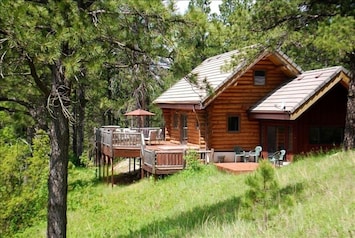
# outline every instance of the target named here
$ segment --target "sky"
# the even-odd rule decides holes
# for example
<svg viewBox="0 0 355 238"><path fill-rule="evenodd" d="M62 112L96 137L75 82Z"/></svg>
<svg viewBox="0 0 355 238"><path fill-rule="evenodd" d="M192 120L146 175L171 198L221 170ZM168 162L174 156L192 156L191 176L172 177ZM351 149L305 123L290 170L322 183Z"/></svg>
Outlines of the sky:
<svg viewBox="0 0 355 238"><path fill-rule="evenodd" d="M178 9L178 12L183 13L187 10L189 2L189 0L174 0L176 1L176 5ZM218 7L222 2L222 0L211 0L211 6L210 4L211 9L211 13L219 13L219 9Z"/></svg>

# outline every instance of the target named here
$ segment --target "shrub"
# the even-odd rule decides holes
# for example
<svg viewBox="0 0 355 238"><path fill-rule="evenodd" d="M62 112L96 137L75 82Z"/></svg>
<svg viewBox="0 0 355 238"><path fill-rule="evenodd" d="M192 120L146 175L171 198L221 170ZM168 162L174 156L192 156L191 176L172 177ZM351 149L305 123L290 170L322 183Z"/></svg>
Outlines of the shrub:
<svg viewBox="0 0 355 238"><path fill-rule="evenodd" d="M30 226L34 222L41 219L45 215L45 211L47 198L47 178L48 170L49 138L45 133L38 131L33 141L33 145L31 146L20 139L13 145L0 145L0 153L4 154L4 159L0 160L0 170L2 171L0 179L0 207L2 207L2 211L0 214L0 236L10 236L15 232Z"/></svg>
<svg viewBox="0 0 355 238"><path fill-rule="evenodd" d="M268 161L261 161L260 165L255 173L252 174L247 177L245 182L249 187L245 194L243 201L243 207L246 208L242 216L247 219L254 220L260 219L262 217L263 222L267 227L267 223L271 216L278 207L280 200L279 185L275 178L275 170Z"/></svg>
<svg viewBox="0 0 355 238"><path fill-rule="evenodd" d="M192 172L200 171L201 170L203 165L201 163L199 159L198 154L195 150L187 150L186 155L184 157L186 164L186 170Z"/></svg>

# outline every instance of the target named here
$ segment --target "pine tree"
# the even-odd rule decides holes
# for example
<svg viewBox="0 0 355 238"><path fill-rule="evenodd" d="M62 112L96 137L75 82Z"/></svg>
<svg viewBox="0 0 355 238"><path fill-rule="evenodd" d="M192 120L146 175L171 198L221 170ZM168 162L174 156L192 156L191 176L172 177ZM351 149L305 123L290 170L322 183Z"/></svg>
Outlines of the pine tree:
<svg viewBox="0 0 355 238"><path fill-rule="evenodd" d="M42 128L49 129L51 149L48 184L49 195L48 202L47 237L66 237L66 227L67 183L70 128L71 123L81 129L82 111L78 113L78 108L88 105L92 108L97 108L101 102L87 104L83 96L99 98L104 91L101 86L112 87L107 82L114 83L117 79L116 75L122 76L118 87L137 90L132 101L141 106L146 106L150 100L147 95L151 84L160 80L156 75L162 58L168 58L172 48L170 27L179 21L176 17L172 17L160 1L83 1L21 0L11 1L5 0L0 2L0 63L1 89L0 94L1 110L9 112L23 112L31 115ZM75 151L78 155L82 152L77 143ZM110 78L100 78L111 70ZM75 140L81 142L81 131ZM96 90L92 90L93 85L99 86Z"/></svg>

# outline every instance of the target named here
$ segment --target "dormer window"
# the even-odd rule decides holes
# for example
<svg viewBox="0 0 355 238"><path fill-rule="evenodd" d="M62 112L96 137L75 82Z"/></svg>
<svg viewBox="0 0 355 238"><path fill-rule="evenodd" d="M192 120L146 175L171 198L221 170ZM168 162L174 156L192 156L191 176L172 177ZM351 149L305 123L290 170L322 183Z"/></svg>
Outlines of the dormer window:
<svg viewBox="0 0 355 238"><path fill-rule="evenodd" d="M266 71L262 70L258 70L254 71L254 85L258 86L265 85L266 77Z"/></svg>

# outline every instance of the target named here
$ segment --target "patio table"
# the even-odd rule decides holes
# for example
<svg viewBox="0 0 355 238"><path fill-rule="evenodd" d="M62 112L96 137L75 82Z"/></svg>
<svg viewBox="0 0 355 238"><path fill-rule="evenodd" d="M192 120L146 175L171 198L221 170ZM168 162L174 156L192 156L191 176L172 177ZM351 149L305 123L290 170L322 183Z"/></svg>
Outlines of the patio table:
<svg viewBox="0 0 355 238"><path fill-rule="evenodd" d="M249 162L250 152L247 152L246 150L244 157L243 155L244 162Z"/></svg>

